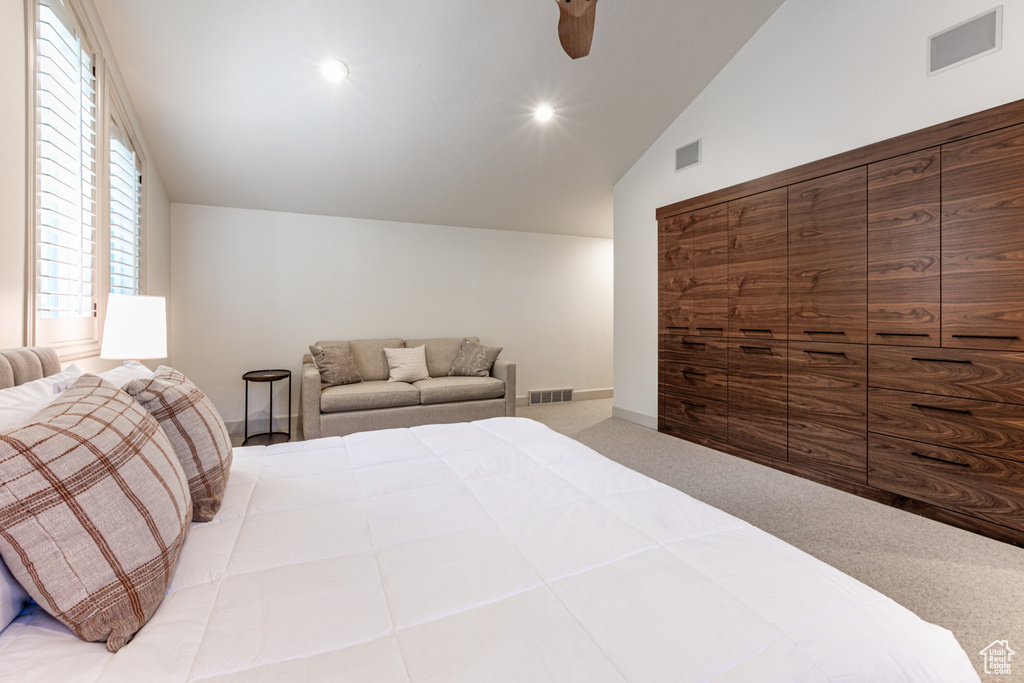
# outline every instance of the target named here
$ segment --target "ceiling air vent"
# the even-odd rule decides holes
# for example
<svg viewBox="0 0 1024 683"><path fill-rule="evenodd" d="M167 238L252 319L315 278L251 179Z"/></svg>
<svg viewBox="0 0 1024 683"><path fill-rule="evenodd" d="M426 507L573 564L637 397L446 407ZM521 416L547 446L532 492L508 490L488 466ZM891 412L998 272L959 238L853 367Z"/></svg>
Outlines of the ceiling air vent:
<svg viewBox="0 0 1024 683"><path fill-rule="evenodd" d="M701 139L698 140L676 149L675 158L675 168L677 172L686 168L699 164L701 160Z"/></svg>
<svg viewBox="0 0 1024 683"><path fill-rule="evenodd" d="M929 76L955 67L967 62L997 51L1001 48L1002 5L994 9L934 35L929 38Z"/></svg>

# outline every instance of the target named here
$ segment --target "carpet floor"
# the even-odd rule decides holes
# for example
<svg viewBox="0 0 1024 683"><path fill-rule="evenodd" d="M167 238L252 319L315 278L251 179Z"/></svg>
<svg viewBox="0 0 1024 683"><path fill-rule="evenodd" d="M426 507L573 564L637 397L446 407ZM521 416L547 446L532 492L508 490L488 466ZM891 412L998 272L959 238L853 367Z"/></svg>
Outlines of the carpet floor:
<svg viewBox="0 0 1024 683"><path fill-rule="evenodd" d="M679 439L612 417L612 399L604 399L519 408L516 415L534 419L591 447L607 457L736 516L780 538L880 591L925 619L951 630L967 653L983 680L1024 681L1024 550ZM1005 640L1017 652L1010 676L984 675L981 650L996 640Z"/></svg>

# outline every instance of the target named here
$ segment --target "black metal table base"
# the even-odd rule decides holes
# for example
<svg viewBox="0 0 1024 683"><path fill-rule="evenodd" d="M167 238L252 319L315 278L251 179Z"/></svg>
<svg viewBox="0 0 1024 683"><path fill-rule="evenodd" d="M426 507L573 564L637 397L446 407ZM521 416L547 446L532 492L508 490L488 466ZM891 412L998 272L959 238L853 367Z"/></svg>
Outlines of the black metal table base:
<svg viewBox="0 0 1024 683"><path fill-rule="evenodd" d="M269 445L286 442L291 439L291 371L282 369L250 371L242 375L246 383L245 392L245 412L243 445ZM268 418L268 431L258 433L250 435L248 431L249 405L248 395L250 382L270 383ZM288 411L286 415L287 431L273 431L273 382L288 379L287 393L288 397Z"/></svg>

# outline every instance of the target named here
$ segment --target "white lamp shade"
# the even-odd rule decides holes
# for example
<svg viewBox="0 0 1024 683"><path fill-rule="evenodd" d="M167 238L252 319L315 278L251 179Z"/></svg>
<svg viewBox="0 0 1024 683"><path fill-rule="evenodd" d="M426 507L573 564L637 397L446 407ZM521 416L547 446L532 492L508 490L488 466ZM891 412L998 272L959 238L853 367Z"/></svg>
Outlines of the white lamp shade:
<svg viewBox="0 0 1024 683"><path fill-rule="evenodd" d="M108 298L100 357L106 359L158 359L167 357L166 304L164 297L134 295L110 294Z"/></svg>

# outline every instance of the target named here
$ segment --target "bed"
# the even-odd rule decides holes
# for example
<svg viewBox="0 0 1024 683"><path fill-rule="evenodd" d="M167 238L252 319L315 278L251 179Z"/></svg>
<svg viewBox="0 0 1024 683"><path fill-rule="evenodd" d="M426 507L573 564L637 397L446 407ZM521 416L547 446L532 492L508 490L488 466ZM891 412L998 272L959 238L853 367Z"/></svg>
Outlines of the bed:
<svg viewBox="0 0 1024 683"><path fill-rule="evenodd" d="M29 606L0 633L0 680L35 681L560 681L780 681L978 681L969 659L949 631L929 623L854 579L724 512L612 462L587 447L526 418L495 418L476 422L379 431L272 446L235 449L222 505L211 522L191 524L164 599L149 622L117 653L78 638L40 608Z"/></svg>

